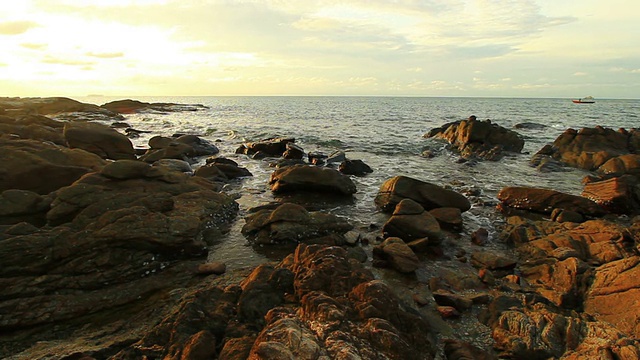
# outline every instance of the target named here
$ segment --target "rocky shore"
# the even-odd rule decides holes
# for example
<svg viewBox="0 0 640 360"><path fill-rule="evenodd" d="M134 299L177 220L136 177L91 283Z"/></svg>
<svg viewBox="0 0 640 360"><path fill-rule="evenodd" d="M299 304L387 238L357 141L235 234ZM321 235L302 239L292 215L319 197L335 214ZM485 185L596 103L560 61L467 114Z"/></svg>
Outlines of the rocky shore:
<svg viewBox="0 0 640 360"><path fill-rule="evenodd" d="M224 192L225 186L253 175L221 152L215 144L196 134L151 137L146 149L135 149L129 139L145 129L132 129L122 122L126 113L141 112L201 111L203 105L154 103L124 100L98 106L64 98L0 98L0 357L8 359L424 359L640 359L640 219L640 186L640 135L635 129L571 128L531 157L531 165L542 171L562 171L563 166L588 170L581 197L549 189L512 186L501 189L494 204L473 204L472 195L407 176L395 176L382 183L374 202L385 220L364 227L326 211L329 207L352 202L358 190L354 178L376 171L361 161L338 154L307 153L290 137L243 143L235 152L255 161L271 161L276 165L267 184L278 202L257 206L239 220L237 198ZM524 140L516 131L473 117L430 130L424 137L441 139L463 161L499 161L506 153L522 151ZM256 267L229 270L224 262L207 262L206 253L239 221L245 222L240 233L254 246L282 248L283 257ZM494 232L481 228L464 237L465 213L480 205L501 219ZM429 265L436 261L448 264L436 269ZM193 166L205 158L205 165Z"/></svg>

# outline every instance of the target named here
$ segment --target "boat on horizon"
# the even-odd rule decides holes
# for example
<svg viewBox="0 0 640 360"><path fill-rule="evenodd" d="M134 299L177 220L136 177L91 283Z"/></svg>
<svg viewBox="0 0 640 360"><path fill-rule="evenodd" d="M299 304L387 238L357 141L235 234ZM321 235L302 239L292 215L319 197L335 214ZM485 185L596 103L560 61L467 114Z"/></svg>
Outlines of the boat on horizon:
<svg viewBox="0 0 640 360"><path fill-rule="evenodd" d="M588 104L595 103L595 99L591 96L586 96L586 97L578 99L573 99L572 102L575 103L583 103Z"/></svg>

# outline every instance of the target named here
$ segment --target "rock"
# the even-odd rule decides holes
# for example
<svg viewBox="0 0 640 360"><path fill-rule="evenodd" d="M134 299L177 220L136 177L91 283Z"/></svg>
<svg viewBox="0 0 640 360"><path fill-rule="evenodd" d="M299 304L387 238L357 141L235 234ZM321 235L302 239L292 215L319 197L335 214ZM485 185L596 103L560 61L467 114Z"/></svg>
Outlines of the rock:
<svg viewBox="0 0 640 360"><path fill-rule="evenodd" d="M551 212L550 219L559 223L568 222L581 223L585 221L585 218L580 213L573 211L569 210L565 210L556 208Z"/></svg>
<svg viewBox="0 0 640 360"><path fill-rule="evenodd" d="M157 112L166 112L189 111L198 111L207 109L209 107L198 104L188 104L166 103L150 103L138 101L138 100L125 99L123 100L118 100L103 104L101 107L120 114L128 114L146 112L152 111Z"/></svg>
<svg viewBox="0 0 640 360"><path fill-rule="evenodd" d="M356 192L356 187L352 180L347 176L341 174L337 171L333 169L306 165L295 165L279 169L272 173L269 182L272 191L277 194L301 191L327 193L339 196L350 196Z"/></svg>
<svg viewBox="0 0 640 360"><path fill-rule="evenodd" d="M23 139L28 139L44 141L66 146L66 143L62 134L64 123L39 115L24 115L16 118L0 115L0 133L15 135Z"/></svg>
<svg viewBox="0 0 640 360"><path fill-rule="evenodd" d="M482 268L486 268L492 270L511 270L516 266L517 260L504 255L498 254L492 251L476 251L472 253L471 260L472 264L477 267Z"/></svg>
<svg viewBox="0 0 640 360"><path fill-rule="evenodd" d="M471 234L471 241L472 243L480 246L484 246L488 242L489 234L487 229L483 228L479 228Z"/></svg>
<svg viewBox="0 0 640 360"><path fill-rule="evenodd" d="M459 311L464 311L471 308L473 304L472 300L465 297L454 294L447 291L442 290L438 290L433 292L433 296L437 304L441 306L450 306L454 308Z"/></svg>
<svg viewBox="0 0 640 360"><path fill-rule="evenodd" d="M370 167L361 160L344 160L339 166L338 170L342 173L348 175L363 176L367 174L374 172Z"/></svg>
<svg viewBox="0 0 640 360"><path fill-rule="evenodd" d="M397 204L393 214L383 226L382 231L385 237L398 237L407 242L423 238L429 238L430 242L437 243L442 235L440 227L437 220L428 212L424 210L420 204L410 199L404 199Z"/></svg>
<svg viewBox="0 0 640 360"><path fill-rule="evenodd" d="M598 204L608 211L617 214L636 214L640 208L636 189L638 185L637 177L627 175L620 177L615 177L605 180L594 182L590 182L585 185L582 194L582 196L591 200Z"/></svg>
<svg viewBox="0 0 640 360"><path fill-rule="evenodd" d="M115 120L113 119L121 120L122 116L94 104L83 103L75 100L63 97L49 97L39 98L35 97L27 98L22 98L12 97L14 98L0 97L0 109L10 116L33 115L56 115L76 113L81 117L87 118L96 117L100 119Z"/></svg>
<svg viewBox="0 0 640 360"><path fill-rule="evenodd" d="M345 152L339 150L332 153L326 158L325 162L328 164L337 163L341 163L347 160Z"/></svg>
<svg viewBox="0 0 640 360"><path fill-rule="evenodd" d="M495 342L494 347L499 353L499 358L536 359L558 358L575 359L600 358L604 354L614 354L606 356L629 359L636 358L640 353L640 348L637 340L627 337L607 323L585 319L577 315L567 316L554 311L552 307L539 302L533 305L526 307L518 300L504 296L496 298L489 306L488 311L479 317L492 329L492 336Z"/></svg>
<svg viewBox="0 0 640 360"><path fill-rule="evenodd" d="M595 275L584 302L584 312L593 315L596 319L610 323L622 332L634 338L638 337L640 333L640 310L637 305L640 294L640 257L635 256L610 262L601 266L595 270Z"/></svg>
<svg viewBox="0 0 640 360"><path fill-rule="evenodd" d="M432 137L445 139L460 151L464 158L470 158L475 157L490 160L498 160L502 155L502 151L520 152L524 145L524 139L516 132L492 123L488 120L484 121L476 120L475 115L468 119L447 124L439 128L433 129L423 136L428 138Z"/></svg>
<svg viewBox="0 0 640 360"><path fill-rule="evenodd" d="M321 237L334 234L342 236L353 228L345 219L334 215L317 212L309 212L302 206L290 203L284 203L276 208L275 210L265 209L260 210L246 217L246 223L242 228L242 234L256 244L268 244L288 242L308 242Z"/></svg>
<svg viewBox="0 0 640 360"><path fill-rule="evenodd" d="M149 173L151 166L144 162L136 160L122 160L110 163L109 163L102 169L101 174L108 178L116 180L121 180L143 178Z"/></svg>
<svg viewBox="0 0 640 360"><path fill-rule="evenodd" d="M508 226L501 236L504 240L518 245L517 250L530 260L550 257L554 257L554 251L559 248L573 249L579 254L578 258L583 261L594 264L601 264L624 258L630 255L628 247L633 240L628 238L627 231L624 227L604 220L591 220L580 224L572 223L558 223L546 221L526 221Z"/></svg>
<svg viewBox="0 0 640 360"><path fill-rule="evenodd" d="M450 207L443 207L430 210L429 212L438 222L441 228L454 231L458 231L462 230L463 225L463 221L460 208Z"/></svg>
<svg viewBox="0 0 640 360"><path fill-rule="evenodd" d="M219 150L215 145L194 135L183 135L176 138L157 136L152 137L149 141L150 149L139 160L151 163L163 159L170 159L187 160L193 157L218 154Z"/></svg>
<svg viewBox="0 0 640 360"><path fill-rule="evenodd" d="M0 191L11 189L29 190L39 194L47 194L60 188L69 185L86 173L98 170L107 163L96 155L80 149L71 149L39 141L10 139L0 136L0 173L4 175L0 177Z"/></svg>
<svg viewBox="0 0 640 360"><path fill-rule="evenodd" d="M497 197L501 202L502 211L508 211L508 208L525 210L545 214L550 214L555 209L560 209L573 211L586 216L598 217L604 215L606 212L602 207L591 200L583 197L567 194L553 190L537 188L523 187L505 187L498 193Z"/></svg>
<svg viewBox="0 0 640 360"><path fill-rule="evenodd" d="M377 206L385 212L392 212L400 201L407 198L413 200L418 203L427 211L437 208L448 207L458 208L463 212L470 209L471 205L468 199L462 195L454 191L442 188L442 187L415 179L403 176L397 176L386 181L382 184L378 193L374 201Z"/></svg>
<svg viewBox="0 0 640 360"><path fill-rule="evenodd" d="M26 190L10 189L3 191L0 195L0 225L9 225L27 222L33 225L42 226L46 221L45 215L50 206L50 200L34 192Z"/></svg>
<svg viewBox="0 0 640 360"><path fill-rule="evenodd" d="M606 175L613 176L618 176L629 175L640 176L640 154L633 154L626 154L615 157L613 157L608 160L598 168L598 172Z"/></svg>
<svg viewBox="0 0 640 360"><path fill-rule="evenodd" d="M386 239L383 243L374 248L374 254L388 261L389 264L396 270L403 273L411 273L418 269L420 265L419 259L411 249L401 238L391 237Z"/></svg>
<svg viewBox="0 0 640 360"><path fill-rule="evenodd" d="M455 318L460 316L460 313L455 307L451 306L437 306L437 308L436 308L438 312L442 317L446 319L449 318Z"/></svg>
<svg viewBox="0 0 640 360"><path fill-rule="evenodd" d="M200 264L197 269L197 273L199 274L206 275L212 274L219 275L224 274L226 271L226 264L222 262L216 261L214 262L209 262L204 264Z"/></svg>
<svg viewBox="0 0 640 360"><path fill-rule="evenodd" d="M91 122L70 122L65 124L63 134L67 143L70 148L79 148L96 154L104 159L111 159L115 160L126 159L135 159L135 153L131 141L125 136L113 129L105 125Z"/></svg>
<svg viewBox="0 0 640 360"><path fill-rule="evenodd" d="M233 179L253 176L250 171L237 165L233 165L224 163L211 163L197 169L194 175L203 177L208 178L214 181L221 181L225 182Z"/></svg>
<svg viewBox="0 0 640 360"><path fill-rule="evenodd" d="M526 282L541 295L556 305L563 308L572 309L579 308L582 304L584 294L586 290L586 284L589 280L591 275L591 270L588 264L576 257L569 257L563 260L549 258L542 262L525 263L520 269L523 277L528 281Z"/></svg>
<svg viewBox="0 0 640 360"><path fill-rule="evenodd" d="M635 129L628 131L621 129L617 131L612 129L597 126L593 128L584 128L578 131L572 129L568 129L555 140L552 146L541 149L538 153L543 153L570 166L588 170L597 170L608 161L619 156L634 153L639 148L637 145L640 137L638 133ZM612 164L601 171L612 171Z"/></svg>
<svg viewBox="0 0 640 360"><path fill-rule="evenodd" d="M539 130L543 130L547 128L548 128L548 126L543 124L531 122L526 122L522 123L519 123L513 126L516 129Z"/></svg>
<svg viewBox="0 0 640 360"><path fill-rule="evenodd" d="M193 171L190 164L186 161L177 159L160 159L160 160L153 162L151 166L164 167L176 171L182 172L184 173L191 174Z"/></svg>
<svg viewBox="0 0 640 360"><path fill-rule="evenodd" d="M452 339L446 339L444 342L444 352L447 360L498 360L497 356L491 352L483 350L469 343L463 341Z"/></svg>
<svg viewBox="0 0 640 360"><path fill-rule="evenodd" d="M288 142L287 144L286 142L286 149L284 153L282 154L283 158L288 159L302 159L305 153L304 152L303 148L299 146L292 142Z"/></svg>
<svg viewBox="0 0 640 360"><path fill-rule="evenodd" d="M256 142L248 143L244 144L235 151L239 154L244 154L252 156L258 153L264 154L263 157L281 157L287 150L287 143L295 143L295 139L291 138L271 138Z"/></svg>

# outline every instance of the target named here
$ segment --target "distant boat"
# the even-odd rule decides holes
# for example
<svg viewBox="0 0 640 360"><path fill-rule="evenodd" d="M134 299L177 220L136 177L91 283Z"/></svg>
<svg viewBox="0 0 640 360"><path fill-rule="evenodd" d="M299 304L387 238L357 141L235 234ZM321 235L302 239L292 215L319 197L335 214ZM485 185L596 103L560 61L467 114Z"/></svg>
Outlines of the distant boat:
<svg viewBox="0 0 640 360"><path fill-rule="evenodd" d="M572 102L575 103L583 103L588 104L595 103L595 99L591 96L588 96L583 98L577 99L573 99Z"/></svg>

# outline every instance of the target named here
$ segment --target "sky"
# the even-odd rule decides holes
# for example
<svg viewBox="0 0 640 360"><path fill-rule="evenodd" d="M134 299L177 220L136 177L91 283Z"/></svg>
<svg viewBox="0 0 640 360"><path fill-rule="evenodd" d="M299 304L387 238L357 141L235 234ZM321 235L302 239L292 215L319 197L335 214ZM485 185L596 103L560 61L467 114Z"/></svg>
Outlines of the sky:
<svg viewBox="0 0 640 360"><path fill-rule="evenodd" d="M0 8L0 96L83 96L97 94L109 96L337 95L380 96L564 97L640 98L640 1L620 0L387 0L14 0L4 0Z"/></svg>

